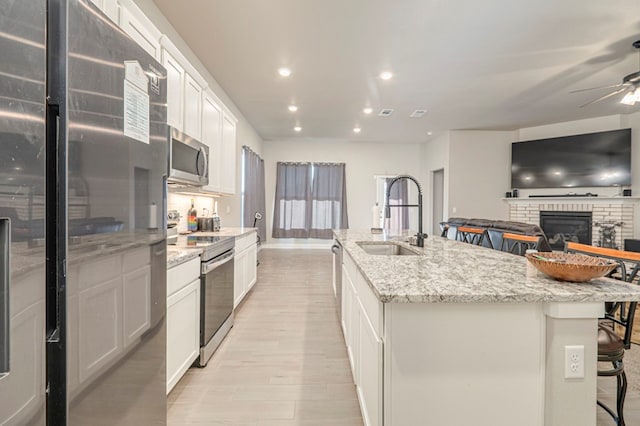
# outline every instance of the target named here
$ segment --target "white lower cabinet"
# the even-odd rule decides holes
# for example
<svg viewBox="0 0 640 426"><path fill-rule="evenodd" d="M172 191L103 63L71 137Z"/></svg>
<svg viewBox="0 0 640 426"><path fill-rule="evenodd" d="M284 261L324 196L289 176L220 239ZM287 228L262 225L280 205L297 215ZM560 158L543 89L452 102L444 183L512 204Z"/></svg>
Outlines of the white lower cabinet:
<svg viewBox="0 0 640 426"><path fill-rule="evenodd" d="M350 363L364 422L368 426L377 426L382 425L383 371L383 344L380 323L382 304L370 298L373 294L349 257L345 255L343 259L342 284L342 325Z"/></svg>
<svg viewBox="0 0 640 426"><path fill-rule="evenodd" d="M247 262L247 254L246 250L236 254L234 260L234 310L243 299L246 294L245 275L246 266Z"/></svg>
<svg viewBox="0 0 640 426"><path fill-rule="evenodd" d="M238 306L257 281L257 233L254 231L236 238L235 247L234 270L234 309Z"/></svg>
<svg viewBox="0 0 640 426"><path fill-rule="evenodd" d="M248 247L247 254L246 278L247 286L248 290L251 290L257 281L257 244L255 243Z"/></svg>
<svg viewBox="0 0 640 426"><path fill-rule="evenodd" d="M199 355L200 315L200 258L198 257L189 261L169 269L167 273L167 314L166 318L167 324L167 394L171 391Z"/></svg>
<svg viewBox="0 0 640 426"><path fill-rule="evenodd" d="M366 315L362 314L359 317L359 342L358 346L359 354L359 359L358 366L359 370L357 388L358 395L365 425L378 425L382 424L382 353L383 348L381 339L376 334ZM361 308L360 312L365 311Z"/></svg>
<svg viewBox="0 0 640 426"><path fill-rule="evenodd" d="M168 394L199 355L200 288L200 280L198 279L169 297L167 301L167 392Z"/></svg>

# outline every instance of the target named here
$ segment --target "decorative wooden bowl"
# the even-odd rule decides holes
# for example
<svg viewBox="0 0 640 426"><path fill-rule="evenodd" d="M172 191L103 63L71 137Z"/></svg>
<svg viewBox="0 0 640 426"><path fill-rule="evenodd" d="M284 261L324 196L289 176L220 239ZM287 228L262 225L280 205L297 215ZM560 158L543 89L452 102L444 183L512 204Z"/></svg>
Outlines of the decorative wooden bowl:
<svg viewBox="0 0 640 426"><path fill-rule="evenodd" d="M555 279L573 282L585 282L595 278L602 277L616 268L617 264L615 261L581 254L575 254L559 252L541 252L539 253L528 253L524 255L538 270Z"/></svg>

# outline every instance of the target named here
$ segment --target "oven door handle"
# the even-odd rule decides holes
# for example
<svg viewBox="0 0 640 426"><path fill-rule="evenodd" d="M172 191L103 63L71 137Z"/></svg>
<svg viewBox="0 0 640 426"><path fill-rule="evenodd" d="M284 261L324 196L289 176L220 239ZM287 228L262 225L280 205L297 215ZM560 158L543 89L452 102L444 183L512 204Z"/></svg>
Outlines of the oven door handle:
<svg viewBox="0 0 640 426"><path fill-rule="evenodd" d="M204 275L219 267L224 264L232 260L234 255L234 250L232 249L226 254L220 257L214 259L206 263L202 264L201 269L201 274Z"/></svg>

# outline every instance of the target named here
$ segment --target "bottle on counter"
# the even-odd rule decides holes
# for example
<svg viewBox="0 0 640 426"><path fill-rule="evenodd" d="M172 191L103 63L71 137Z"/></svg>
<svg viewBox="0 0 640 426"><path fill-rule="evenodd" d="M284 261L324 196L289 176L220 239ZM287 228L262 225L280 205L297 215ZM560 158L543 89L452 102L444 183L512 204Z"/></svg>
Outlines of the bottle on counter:
<svg viewBox="0 0 640 426"><path fill-rule="evenodd" d="M191 199L191 207L188 211L188 231L197 231L197 212L194 206L194 199Z"/></svg>

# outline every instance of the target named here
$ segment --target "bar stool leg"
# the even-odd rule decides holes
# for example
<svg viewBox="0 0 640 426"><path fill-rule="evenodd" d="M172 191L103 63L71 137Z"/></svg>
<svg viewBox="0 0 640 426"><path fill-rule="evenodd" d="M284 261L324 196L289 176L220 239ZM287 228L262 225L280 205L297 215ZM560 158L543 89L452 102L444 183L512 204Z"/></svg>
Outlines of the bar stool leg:
<svg viewBox="0 0 640 426"><path fill-rule="evenodd" d="M624 416L623 412L625 399L627 388L627 380L625 371L623 370L620 375L617 376L617 415L618 413L617 420L618 426L625 426Z"/></svg>

